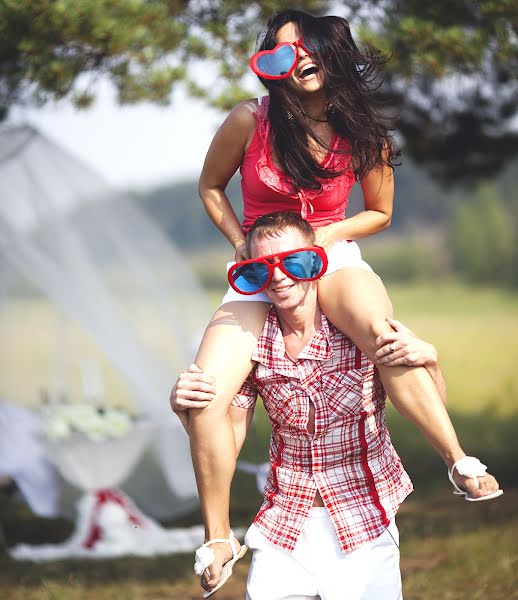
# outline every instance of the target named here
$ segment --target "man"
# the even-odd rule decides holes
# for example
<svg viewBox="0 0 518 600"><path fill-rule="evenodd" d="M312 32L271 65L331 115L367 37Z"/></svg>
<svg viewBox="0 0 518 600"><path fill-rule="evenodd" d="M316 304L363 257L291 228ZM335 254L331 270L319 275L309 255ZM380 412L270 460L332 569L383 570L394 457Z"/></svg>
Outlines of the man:
<svg viewBox="0 0 518 600"><path fill-rule="evenodd" d="M401 598L398 535L394 520L399 505L413 488L391 443L385 423L385 393L374 364L357 349L352 342L328 322L318 307L316 280L324 273L326 258L321 249L314 247L313 229L295 213L283 212L262 216L250 230L247 239L250 260L234 265L229 277L234 288L244 293L264 289L273 304L253 358L256 366L229 408L238 453L244 440L258 393L262 397L272 425L270 452L271 469L265 489L265 500L246 536L246 543L254 552L247 588L248 600L280 600L289 598L333 600L395 600ZM429 406L418 400L396 408L417 425L446 463L456 491L473 500L499 496L498 483L477 459L464 455L443 404ZM437 388L444 393L443 377L433 359L429 361L430 347L394 320L395 334L381 339L377 358L385 363L427 365ZM172 406L189 430L189 419L185 408L208 407L216 389L213 381L194 366L181 375L172 394ZM221 586L244 551L231 535L215 544L226 546L227 562L208 549L216 540L209 540L197 555L199 571L208 596Z"/></svg>

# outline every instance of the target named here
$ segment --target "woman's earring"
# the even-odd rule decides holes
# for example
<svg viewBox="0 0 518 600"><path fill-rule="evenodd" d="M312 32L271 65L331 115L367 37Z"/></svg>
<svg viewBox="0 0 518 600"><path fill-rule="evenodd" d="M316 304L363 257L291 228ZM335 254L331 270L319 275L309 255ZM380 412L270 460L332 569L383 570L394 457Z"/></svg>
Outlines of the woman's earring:
<svg viewBox="0 0 518 600"><path fill-rule="evenodd" d="M332 103L331 101L327 101L326 110L326 111L329 115L333 115L335 112L335 107Z"/></svg>
<svg viewBox="0 0 518 600"><path fill-rule="evenodd" d="M295 119L293 114L288 110L286 113L287 120L290 127L294 127L295 125Z"/></svg>

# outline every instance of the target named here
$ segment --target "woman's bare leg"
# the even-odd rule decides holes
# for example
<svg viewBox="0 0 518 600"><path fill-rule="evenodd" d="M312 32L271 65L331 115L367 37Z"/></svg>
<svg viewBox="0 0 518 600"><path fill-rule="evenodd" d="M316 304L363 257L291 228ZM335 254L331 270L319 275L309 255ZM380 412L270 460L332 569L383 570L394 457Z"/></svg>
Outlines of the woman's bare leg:
<svg viewBox="0 0 518 600"><path fill-rule="evenodd" d="M377 336L392 329L385 318L392 315L392 306L384 286L378 276L368 270L359 268L344 268L319 280L319 303L323 311L333 324L354 341L366 356L373 360L376 349L375 342ZM396 409L418 427L449 467L464 454L436 386L426 369L421 367L377 367L386 391Z"/></svg>
<svg viewBox="0 0 518 600"><path fill-rule="evenodd" d="M269 304L262 302L231 302L220 307L207 327L195 363L207 374L216 380L216 396L207 408L190 410L188 415L191 452L205 528L206 540L218 538L228 538L230 530L229 517L230 488L236 462L236 446L232 426L227 413L230 404L253 366L251 358L264 324ZM211 576L208 587L214 587L219 579L222 565L233 556L229 544L215 544L210 547L216 554L216 561L210 570Z"/></svg>

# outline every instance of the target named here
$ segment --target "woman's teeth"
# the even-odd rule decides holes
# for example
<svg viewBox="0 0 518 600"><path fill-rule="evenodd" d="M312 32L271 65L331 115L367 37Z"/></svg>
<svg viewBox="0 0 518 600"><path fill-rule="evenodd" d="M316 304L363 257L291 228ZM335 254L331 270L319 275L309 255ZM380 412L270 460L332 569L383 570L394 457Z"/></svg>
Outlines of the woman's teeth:
<svg viewBox="0 0 518 600"><path fill-rule="evenodd" d="M312 75L316 74L318 72L318 68L315 64L311 63L307 65L300 71L299 78L303 79L307 78Z"/></svg>

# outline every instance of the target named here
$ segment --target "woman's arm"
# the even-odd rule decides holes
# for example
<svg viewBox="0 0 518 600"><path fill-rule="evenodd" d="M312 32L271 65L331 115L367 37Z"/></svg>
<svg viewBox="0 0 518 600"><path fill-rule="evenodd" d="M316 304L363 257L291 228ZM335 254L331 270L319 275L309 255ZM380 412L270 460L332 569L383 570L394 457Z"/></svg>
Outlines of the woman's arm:
<svg viewBox="0 0 518 600"><path fill-rule="evenodd" d="M363 194L364 204L364 210L354 216L321 228L316 231L316 243L328 249L338 241L358 239L372 235L385 229L390 225L392 216L394 189L394 177L392 168L385 165L380 165L369 172L360 182Z"/></svg>
<svg viewBox="0 0 518 600"><path fill-rule="evenodd" d="M216 133L209 148L199 180L198 192L208 214L216 226L235 248L237 258L244 258L244 243L245 237L236 215L225 193L226 186L241 164L247 148L253 136L256 126L255 113L257 105L252 99L241 103L234 108Z"/></svg>

